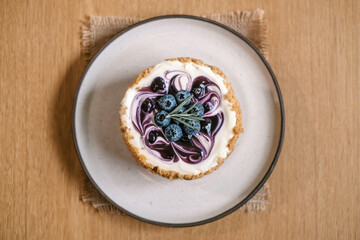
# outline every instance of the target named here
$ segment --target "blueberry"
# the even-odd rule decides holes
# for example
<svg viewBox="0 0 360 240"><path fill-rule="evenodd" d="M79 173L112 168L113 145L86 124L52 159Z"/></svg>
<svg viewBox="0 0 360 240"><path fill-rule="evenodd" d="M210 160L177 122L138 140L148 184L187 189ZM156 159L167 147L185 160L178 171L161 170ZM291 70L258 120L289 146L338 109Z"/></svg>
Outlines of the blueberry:
<svg viewBox="0 0 360 240"><path fill-rule="evenodd" d="M202 117L204 113L204 108L200 103L196 103L195 107L192 109L190 111L191 115L193 113L197 113L193 116L199 117Z"/></svg>
<svg viewBox="0 0 360 240"><path fill-rule="evenodd" d="M182 91L177 92L175 96L176 99L178 104L179 104L189 97L191 94L191 93L185 90L180 90ZM190 105L190 101L189 101L185 104L186 107L189 103Z"/></svg>
<svg viewBox="0 0 360 240"><path fill-rule="evenodd" d="M207 112L211 111L214 107L214 106L211 102L207 102L204 104L204 108L205 112Z"/></svg>
<svg viewBox="0 0 360 240"><path fill-rule="evenodd" d="M191 91L196 98L201 98L205 93L205 85L203 84L198 84L200 85L193 86L192 90Z"/></svg>
<svg viewBox="0 0 360 240"><path fill-rule="evenodd" d="M166 127L164 132L167 139L171 141L177 141L182 137L183 133L181 127L175 124L170 124L170 125Z"/></svg>
<svg viewBox="0 0 360 240"><path fill-rule="evenodd" d="M159 104L162 109L166 111L170 111L174 109L177 106L175 97L172 95L168 94L163 96L159 99Z"/></svg>
<svg viewBox="0 0 360 240"><path fill-rule="evenodd" d="M156 131L150 131L149 136L149 143L152 144L156 141L158 134L158 132Z"/></svg>
<svg viewBox="0 0 360 240"><path fill-rule="evenodd" d="M201 122L201 131L208 134L209 136L211 129L211 119L207 118L205 118L204 121Z"/></svg>
<svg viewBox="0 0 360 240"><path fill-rule="evenodd" d="M196 98L198 98L202 97L205 93L206 86L210 83L209 79L203 76L200 76L196 78L195 77L191 92L193 93Z"/></svg>
<svg viewBox="0 0 360 240"><path fill-rule="evenodd" d="M144 100L141 106L142 111L147 112L145 113L150 112L154 109L155 106L152 100L148 98Z"/></svg>
<svg viewBox="0 0 360 240"><path fill-rule="evenodd" d="M194 129L185 125L183 126L183 130L189 135L193 135L197 134L200 130L201 126L199 122L197 121L189 120L185 121L192 126L192 127L196 128Z"/></svg>
<svg viewBox="0 0 360 240"><path fill-rule="evenodd" d="M202 94L203 89L199 87L195 88L192 89L192 93L193 93L195 97L200 97Z"/></svg>
<svg viewBox="0 0 360 240"><path fill-rule="evenodd" d="M164 127L169 125L171 120L170 118L166 118L166 117L168 114L168 112L164 111L159 111L155 116L154 120L155 120L156 125L160 127Z"/></svg>
<svg viewBox="0 0 360 240"><path fill-rule="evenodd" d="M151 88L154 92L163 91L164 91L166 87L164 79L160 77L156 77L152 82L151 84Z"/></svg>

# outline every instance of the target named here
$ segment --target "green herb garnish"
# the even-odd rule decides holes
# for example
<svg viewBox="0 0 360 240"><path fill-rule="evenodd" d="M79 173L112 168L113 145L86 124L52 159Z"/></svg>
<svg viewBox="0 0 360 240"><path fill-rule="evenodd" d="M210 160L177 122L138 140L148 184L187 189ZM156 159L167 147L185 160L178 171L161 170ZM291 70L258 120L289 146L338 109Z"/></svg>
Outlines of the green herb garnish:
<svg viewBox="0 0 360 240"><path fill-rule="evenodd" d="M184 106L192 99L193 95L191 95L188 97L182 102L172 111L168 114L170 115L173 114L177 112Z"/></svg>
<svg viewBox="0 0 360 240"><path fill-rule="evenodd" d="M172 111L165 117L167 118L171 118L177 121L178 121L186 126L195 130L199 130L197 129L188 123L187 124L186 120L199 121L204 121L204 119L200 117L194 116L198 113L188 113L195 107L196 103L193 103L188 109L181 113L176 113L183 107L192 99L193 95L191 95L188 97L182 102Z"/></svg>

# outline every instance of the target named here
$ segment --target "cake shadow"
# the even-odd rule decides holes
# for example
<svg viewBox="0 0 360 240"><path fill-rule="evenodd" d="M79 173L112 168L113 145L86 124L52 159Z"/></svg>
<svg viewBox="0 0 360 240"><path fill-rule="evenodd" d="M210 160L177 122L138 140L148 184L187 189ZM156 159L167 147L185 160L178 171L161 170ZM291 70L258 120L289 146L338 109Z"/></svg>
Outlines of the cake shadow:
<svg viewBox="0 0 360 240"><path fill-rule="evenodd" d="M59 157L61 168L65 169L66 176L71 179L82 185L82 178L85 173L81 165L80 158L76 151L76 147L75 138L73 130L74 120L74 106L78 88L83 74L86 68L87 64L84 58L79 55L69 64L66 71L60 78L60 84L56 91L56 93L52 99L52 108L51 117L52 131L51 135L54 142L54 146ZM102 112L103 116L111 116L107 119L112 123L107 125L101 124L100 127L95 129L94 136L99 147L108 153L112 157L125 160L132 164L137 165L132 157L124 142L120 128L118 118L118 112L120 101L124 94L128 86L134 79L130 79L125 81L115 81L112 84L106 85L99 89L96 89L86 97L86 105L90 105L92 100L92 96L96 94L107 103L111 103L112 109L106 108L105 112ZM111 139L112 143L110 145L108 139ZM87 114L93 114L88 111Z"/></svg>
<svg viewBox="0 0 360 240"><path fill-rule="evenodd" d="M89 119L93 121L87 125L91 128L91 132L97 147L106 154L109 158L117 158L122 161L130 162L135 164L130 152L127 148L120 130L119 113L120 102L124 95L128 85L134 80L132 79L125 80L119 78L119 81L115 80L108 84L102 85L93 89L86 97L87 110L84 118Z"/></svg>

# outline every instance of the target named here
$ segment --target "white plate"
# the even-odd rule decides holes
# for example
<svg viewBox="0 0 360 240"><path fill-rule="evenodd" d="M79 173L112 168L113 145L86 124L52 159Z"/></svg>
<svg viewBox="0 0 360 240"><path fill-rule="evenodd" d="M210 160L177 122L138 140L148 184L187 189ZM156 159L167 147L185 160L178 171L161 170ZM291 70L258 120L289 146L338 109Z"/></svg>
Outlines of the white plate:
<svg viewBox="0 0 360 240"><path fill-rule="evenodd" d="M264 183L273 169L280 152L284 131L284 109L280 91L274 75L261 54L243 37L223 25L196 17L175 15L159 17L142 22L124 31L107 44L95 57L84 74L79 87L74 108L74 136L79 157L89 177L104 196L121 209L134 217L151 223L169 226L191 226L206 223L225 216L240 207L254 195ZM128 85L135 80L136 76L145 69L166 59L184 56L202 59L205 63L219 67L227 76L233 87L242 109L245 134L240 135L236 149L218 170L197 180L176 180L172 181L150 173L136 163L125 145L119 128L118 115L119 104Z"/></svg>

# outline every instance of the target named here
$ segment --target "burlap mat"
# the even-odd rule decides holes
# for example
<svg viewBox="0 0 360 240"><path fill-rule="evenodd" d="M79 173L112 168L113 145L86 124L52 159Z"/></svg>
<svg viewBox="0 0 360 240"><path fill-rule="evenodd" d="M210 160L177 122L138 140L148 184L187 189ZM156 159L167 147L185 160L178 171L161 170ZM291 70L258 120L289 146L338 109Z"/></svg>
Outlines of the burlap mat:
<svg viewBox="0 0 360 240"><path fill-rule="evenodd" d="M113 37L127 27L142 20L137 18L114 17L104 16L92 16L87 19L82 28L82 44L83 52L89 61L97 51ZM202 17L208 18L224 24L239 32L252 42L263 54L267 59L268 57L266 31L266 24L264 20L264 11L259 9L252 11L237 11L228 13L204 15ZM100 211L113 214L122 214L122 212L103 197L86 176L84 176L82 191L81 196L82 201L91 204L92 206ZM261 211L265 210L267 204L270 204L270 191L267 183L266 182L262 189L247 203L240 210L253 211Z"/></svg>

